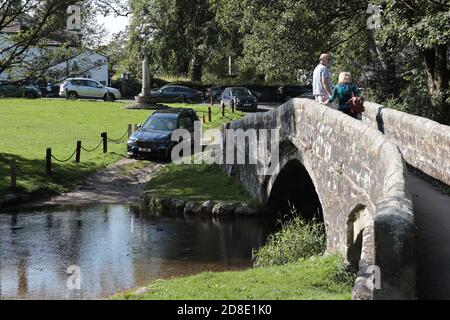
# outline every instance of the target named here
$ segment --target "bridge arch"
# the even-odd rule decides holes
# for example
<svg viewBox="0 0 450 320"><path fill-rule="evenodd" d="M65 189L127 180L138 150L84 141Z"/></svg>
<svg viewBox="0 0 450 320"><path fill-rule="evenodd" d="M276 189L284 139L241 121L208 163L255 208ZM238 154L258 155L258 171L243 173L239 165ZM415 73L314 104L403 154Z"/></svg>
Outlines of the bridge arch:
<svg viewBox="0 0 450 320"><path fill-rule="evenodd" d="M283 214L287 214L293 208L299 215L308 220L315 218L319 221L323 221L323 211L319 196L310 173L308 171L301 161L299 155L292 157L283 159L284 164L279 172L275 175L269 177L266 186L265 192L268 196L267 205L275 210L279 210Z"/></svg>

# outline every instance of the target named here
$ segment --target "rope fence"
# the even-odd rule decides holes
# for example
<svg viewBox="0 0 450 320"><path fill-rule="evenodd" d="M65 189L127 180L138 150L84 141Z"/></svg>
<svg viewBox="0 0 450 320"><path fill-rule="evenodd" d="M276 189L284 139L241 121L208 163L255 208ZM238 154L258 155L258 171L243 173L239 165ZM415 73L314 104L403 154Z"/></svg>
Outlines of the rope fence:
<svg viewBox="0 0 450 320"><path fill-rule="evenodd" d="M86 152L89 153L96 152L94 151L98 150L103 143L103 142L102 138L99 143L95 148L91 149L87 149L81 146L81 149Z"/></svg>
<svg viewBox="0 0 450 320"><path fill-rule="evenodd" d="M47 148L46 155L43 161L43 164L47 175L52 175L52 162L67 163L75 157L75 163L81 163L81 152L91 153L96 151L103 147L103 152L104 154L108 153L108 143L119 144L123 143L131 136L133 132L133 127L136 132L138 125L136 124L128 124L128 127L124 133L121 137L117 139L109 138L106 132L101 133L101 137L99 143L93 148L86 148L82 145L82 141L77 141L76 147L72 154L68 157L62 160L62 159L54 155L51 148Z"/></svg>
<svg viewBox="0 0 450 320"><path fill-rule="evenodd" d="M81 152L83 151L89 153L95 152L103 146L103 152L104 154L108 153L108 142L114 144L120 144L126 141L134 132L138 130L138 124L128 124L128 127L121 137L117 139L109 138L106 132L101 133L101 137L99 143L92 149L84 147L81 141L77 141L75 149L68 158L63 158L57 157L53 152L51 148L47 148L45 157L42 161L42 166L48 176L51 176L52 172L52 166L53 162L62 163L66 163L70 161L75 157L75 163L81 163ZM211 98L211 106L208 106L208 112L202 112L202 123L213 122L213 116L221 116L231 121L234 120L227 116L226 115L226 111L224 106L217 111L213 111L213 101ZM18 169L16 159L11 159L10 164L11 189L15 193L17 189L17 179L18 171L21 173ZM182 97L180 97L182 102L189 101ZM234 113L234 107L230 112Z"/></svg>
<svg viewBox="0 0 450 320"><path fill-rule="evenodd" d="M75 149L71 156L64 160L61 160L57 158L52 154L51 155L52 159L53 159L58 162L63 163L65 163L71 160L75 155L77 151L77 149Z"/></svg>

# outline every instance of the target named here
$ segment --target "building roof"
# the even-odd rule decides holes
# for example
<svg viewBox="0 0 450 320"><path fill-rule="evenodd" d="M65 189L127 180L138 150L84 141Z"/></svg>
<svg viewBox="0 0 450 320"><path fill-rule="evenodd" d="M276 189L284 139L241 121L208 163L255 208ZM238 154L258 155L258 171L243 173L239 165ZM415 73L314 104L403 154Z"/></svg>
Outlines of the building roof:
<svg viewBox="0 0 450 320"><path fill-rule="evenodd" d="M76 32L68 31L55 31L48 34L46 38L42 39L43 44L50 46L60 46L64 44L68 44L72 47L77 47L81 45L81 37L80 33ZM0 29L0 33L10 34L12 35L17 34L25 30L31 26L32 17L26 14L23 14L18 18L13 21L6 26Z"/></svg>

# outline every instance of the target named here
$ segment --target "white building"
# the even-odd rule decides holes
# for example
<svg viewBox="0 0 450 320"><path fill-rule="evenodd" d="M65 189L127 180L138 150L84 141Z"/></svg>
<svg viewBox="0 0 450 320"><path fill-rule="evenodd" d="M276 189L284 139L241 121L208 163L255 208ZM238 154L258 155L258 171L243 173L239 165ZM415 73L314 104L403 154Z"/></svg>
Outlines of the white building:
<svg viewBox="0 0 450 320"><path fill-rule="evenodd" d="M81 49L78 33L65 33L56 33L50 36L45 42L45 46L41 48L33 47L29 48L24 54L24 60L4 72L0 74L0 79L4 80L21 78L26 74L28 74L33 65L40 61L42 57L50 52L63 49L63 44L67 42L67 39L71 39L71 44L63 53L68 57L64 61L56 65L46 68L45 73L45 78L55 83L60 82L70 77L83 77L93 79L107 85L109 80L108 69L108 57L86 49ZM20 31L26 24L23 19L18 22L12 23L7 27L0 31L0 50L12 44L12 36Z"/></svg>

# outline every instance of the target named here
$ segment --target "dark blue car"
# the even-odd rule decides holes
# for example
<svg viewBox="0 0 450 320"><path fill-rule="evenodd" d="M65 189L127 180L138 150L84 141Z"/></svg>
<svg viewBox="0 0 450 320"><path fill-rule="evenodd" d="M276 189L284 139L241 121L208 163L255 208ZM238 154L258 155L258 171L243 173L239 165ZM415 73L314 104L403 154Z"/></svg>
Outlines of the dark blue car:
<svg viewBox="0 0 450 320"><path fill-rule="evenodd" d="M141 127L129 138L127 146L127 152L128 156L133 158L154 157L170 160L172 149L178 143L171 141L172 132L178 129L187 129L190 133L193 142L194 126L195 121L200 121L194 110L190 109L167 109L154 112Z"/></svg>
<svg viewBox="0 0 450 320"><path fill-rule="evenodd" d="M258 101L256 97L251 94L250 90L244 87L231 87L225 89L222 94L220 104L222 108L228 106L234 108L238 110L247 111L256 111L258 108Z"/></svg>

